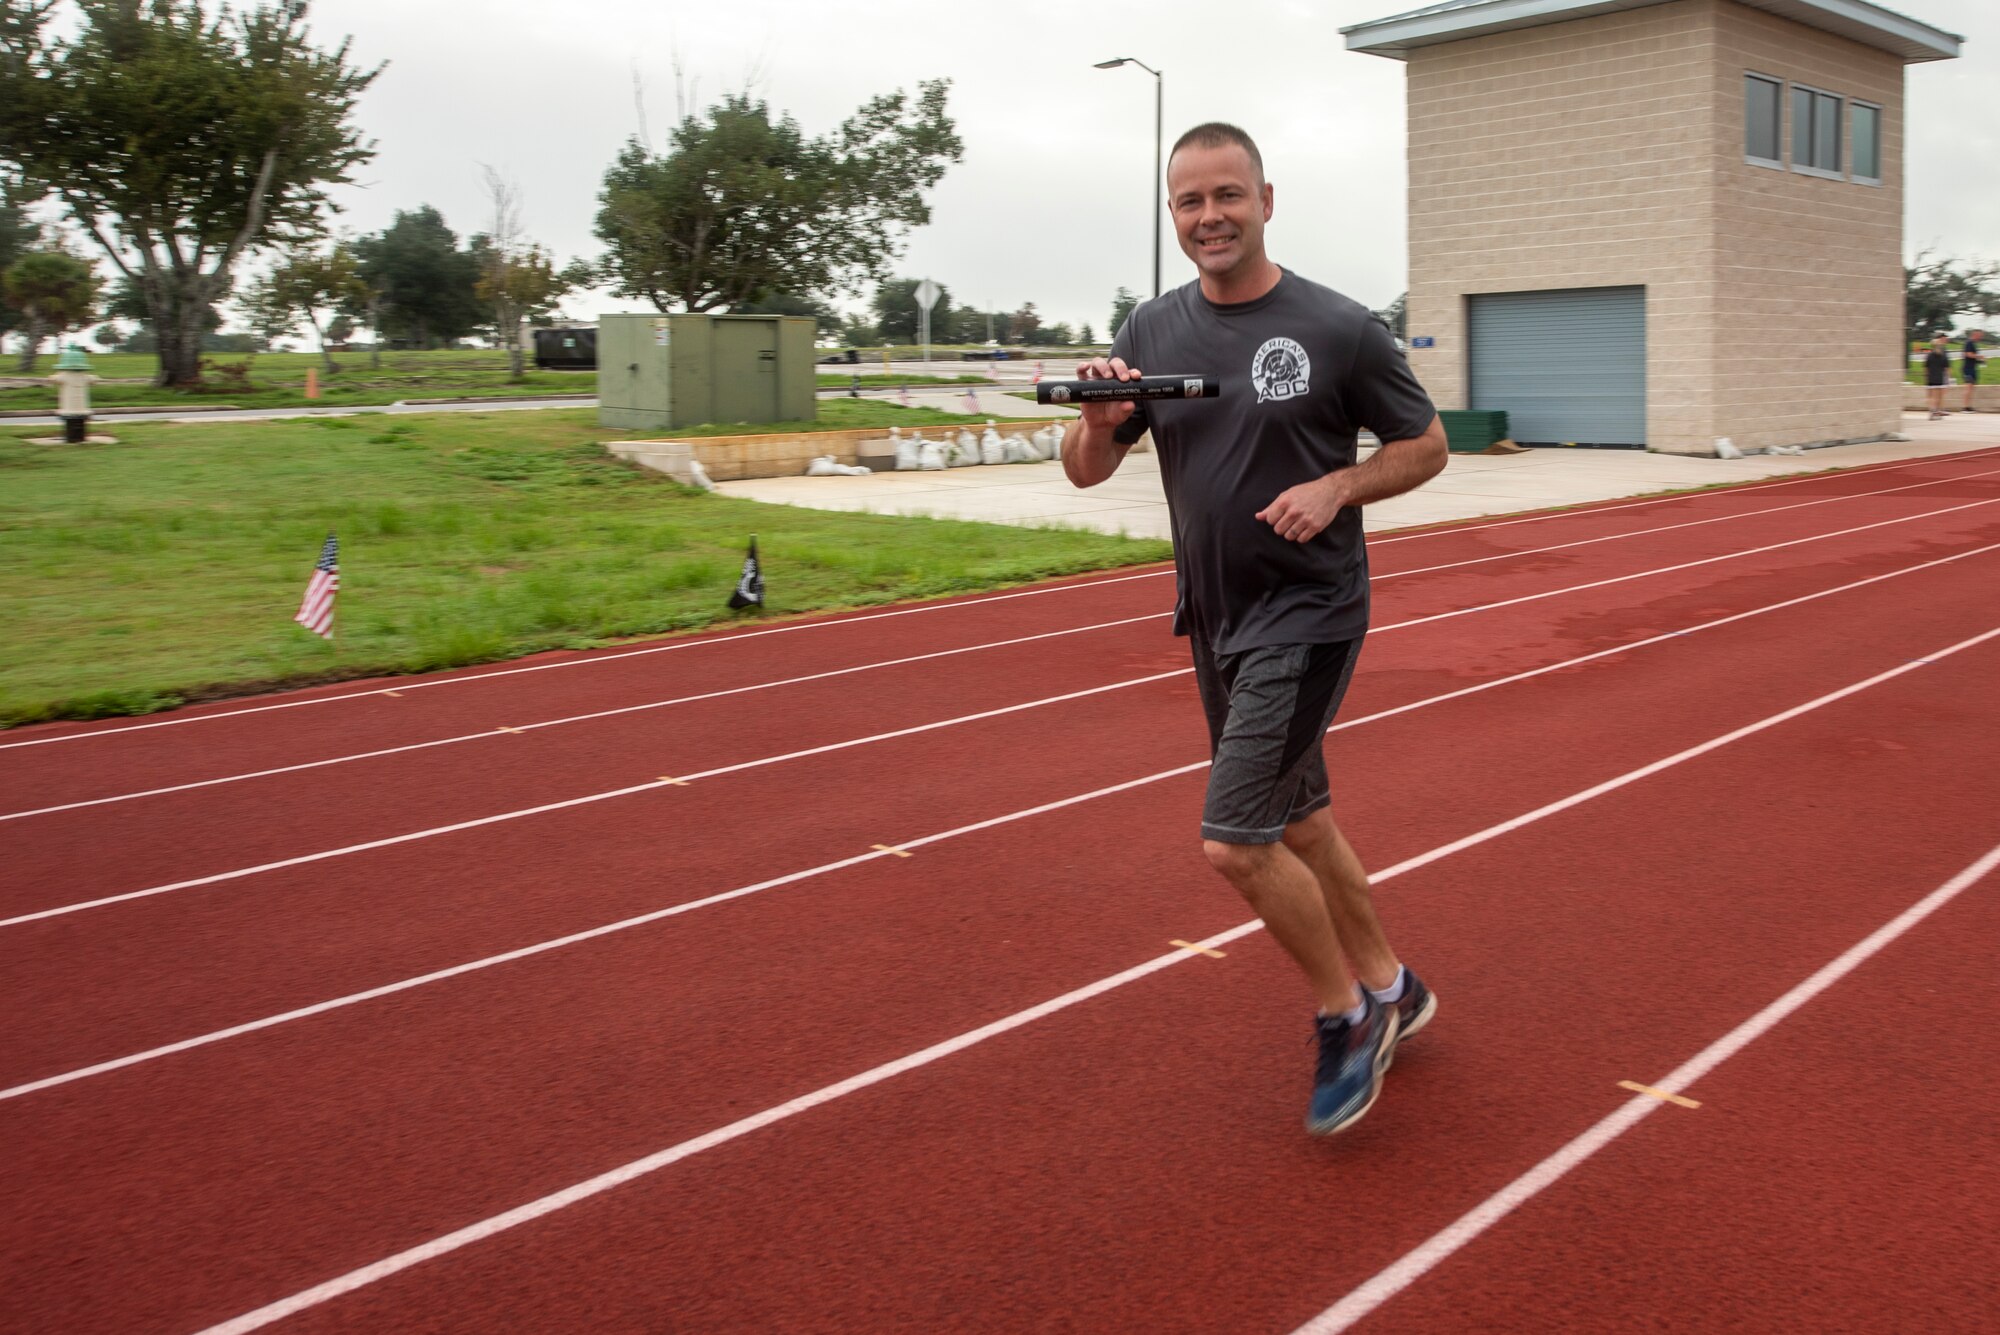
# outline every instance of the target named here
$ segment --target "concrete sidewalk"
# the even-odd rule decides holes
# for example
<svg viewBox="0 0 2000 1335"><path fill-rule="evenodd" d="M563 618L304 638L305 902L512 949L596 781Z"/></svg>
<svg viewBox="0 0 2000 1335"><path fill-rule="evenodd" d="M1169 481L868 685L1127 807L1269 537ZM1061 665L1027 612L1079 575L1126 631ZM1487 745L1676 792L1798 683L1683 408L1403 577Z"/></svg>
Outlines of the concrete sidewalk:
<svg viewBox="0 0 2000 1335"><path fill-rule="evenodd" d="M2000 415L1960 414L1932 423L1922 414L1905 414L1901 429L1912 441L1824 448L1798 456L1758 456L1729 460L1610 450L1539 449L1507 456L1454 454L1445 473L1416 492L1366 509L1366 528L1372 532L1485 516L1581 504L1658 492L2000 447ZM722 494L811 508L972 520L1032 526L1065 526L1138 537L1171 537L1156 454L1131 454L1112 480L1083 492L1071 486L1056 463L975 467L937 472L881 473L865 477L793 477L754 479L718 484Z"/></svg>

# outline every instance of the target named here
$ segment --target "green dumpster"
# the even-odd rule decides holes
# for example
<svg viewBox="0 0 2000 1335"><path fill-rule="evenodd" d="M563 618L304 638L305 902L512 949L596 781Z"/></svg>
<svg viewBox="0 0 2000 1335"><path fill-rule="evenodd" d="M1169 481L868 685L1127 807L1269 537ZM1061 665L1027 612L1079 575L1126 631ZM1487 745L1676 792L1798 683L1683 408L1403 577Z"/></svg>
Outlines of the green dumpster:
<svg viewBox="0 0 2000 1335"><path fill-rule="evenodd" d="M1449 449L1453 452L1481 452L1501 440L1508 438L1508 414L1503 410L1442 410L1439 414L1448 437Z"/></svg>

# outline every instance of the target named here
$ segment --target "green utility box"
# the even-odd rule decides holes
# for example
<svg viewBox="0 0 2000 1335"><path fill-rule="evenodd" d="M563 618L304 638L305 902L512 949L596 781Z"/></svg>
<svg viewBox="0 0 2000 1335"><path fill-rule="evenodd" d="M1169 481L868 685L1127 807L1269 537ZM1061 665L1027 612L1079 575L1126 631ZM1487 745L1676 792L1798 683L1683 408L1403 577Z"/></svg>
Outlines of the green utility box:
<svg viewBox="0 0 2000 1335"><path fill-rule="evenodd" d="M1503 410L1442 410L1438 414L1447 433L1449 448L1451 452L1481 452L1497 442L1508 438L1508 414Z"/></svg>
<svg viewBox="0 0 2000 1335"><path fill-rule="evenodd" d="M597 339L600 424L619 428L670 429L710 423L760 423L813 420L816 410L815 320L808 317L745 315L617 315L599 317Z"/></svg>

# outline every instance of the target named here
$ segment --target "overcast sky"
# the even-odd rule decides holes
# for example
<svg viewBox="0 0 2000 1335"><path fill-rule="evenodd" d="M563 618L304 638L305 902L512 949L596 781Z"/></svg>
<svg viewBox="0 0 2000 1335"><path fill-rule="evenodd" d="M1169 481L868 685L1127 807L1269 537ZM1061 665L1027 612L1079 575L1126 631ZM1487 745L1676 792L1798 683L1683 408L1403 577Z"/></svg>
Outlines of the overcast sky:
<svg viewBox="0 0 2000 1335"><path fill-rule="evenodd" d="M570 0L316 0L311 23L323 45L351 33L356 60L388 66L359 104L359 121L380 152L339 195L342 227L363 233L387 226L396 210L432 203L463 236L483 227L479 162L494 164L521 185L528 232L564 258L601 252L590 230L604 168L638 125L632 75L642 78L654 144L674 119L676 53L702 104L753 79L757 91L816 135L834 127L869 96L944 76L966 155L932 193L933 222L910 235L898 271L943 282L958 303L1013 309L1032 301L1045 318L1103 329L1116 287L1150 295L1154 80L1136 67L1097 71L1093 61L1130 55L1164 71L1166 137L1204 119L1236 121L1258 138L1278 200L1269 242L1274 259L1379 308L1405 288L1404 72L1401 63L1345 51L1339 27L1417 8L1423 0L1104 0L1089 6L1033 0L983 6L934 0ZM1963 59L1909 67L1906 246L2000 259L2000 98L2000 4L1993 0L1901 0L1900 11L1968 38ZM1162 281L1171 288L1194 273L1166 233ZM578 315L638 304L584 301Z"/></svg>

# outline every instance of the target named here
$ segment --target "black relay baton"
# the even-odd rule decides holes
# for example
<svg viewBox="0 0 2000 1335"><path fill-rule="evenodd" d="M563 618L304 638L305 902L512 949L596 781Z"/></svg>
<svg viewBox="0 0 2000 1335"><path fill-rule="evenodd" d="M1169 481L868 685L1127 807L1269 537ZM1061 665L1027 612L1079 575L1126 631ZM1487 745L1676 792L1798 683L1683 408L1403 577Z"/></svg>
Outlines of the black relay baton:
<svg viewBox="0 0 2000 1335"><path fill-rule="evenodd" d="M1096 379L1039 382L1036 386L1036 403L1042 405L1059 405L1168 399L1211 399L1219 397L1220 383L1217 377L1181 376L1144 376L1132 380Z"/></svg>

